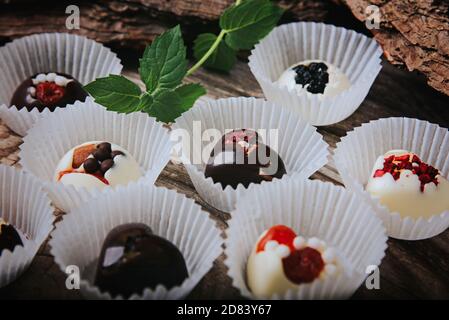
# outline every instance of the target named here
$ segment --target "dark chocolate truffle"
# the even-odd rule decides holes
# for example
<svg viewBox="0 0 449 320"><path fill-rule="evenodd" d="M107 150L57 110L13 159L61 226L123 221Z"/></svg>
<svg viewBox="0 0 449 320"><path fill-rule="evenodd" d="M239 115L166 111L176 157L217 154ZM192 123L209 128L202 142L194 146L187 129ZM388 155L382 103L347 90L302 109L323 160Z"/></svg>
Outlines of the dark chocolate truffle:
<svg viewBox="0 0 449 320"><path fill-rule="evenodd" d="M4 249L9 249L7 250L13 251L16 246L23 246L23 243L20 236L15 228L0 218L0 257Z"/></svg>
<svg viewBox="0 0 449 320"><path fill-rule="evenodd" d="M36 108L41 111L47 108L52 111L57 107L64 107L68 104L72 104L77 101L84 101L88 95L81 84L75 79L69 75L60 73L40 73L27 78L16 90L11 100L11 105L15 105L19 109L25 108L30 111L34 108Z"/></svg>
<svg viewBox="0 0 449 320"><path fill-rule="evenodd" d="M132 223L119 226L110 231L103 244L98 264L95 281L95 285L114 296L119 294L128 299L134 293L141 294L145 288L150 288L154 289L159 284L164 286L168 289L181 284L188 276L187 268L182 254L176 246L167 240L152 233L151 229L147 225L139 223Z"/></svg>
<svg viewBox="0 0 449 320"><path fill-rule="evenodd" d="M250 183L260 183L263 181L270 181L274 178L281 178L286 172L284 163L277 153L267 146L259 141L259 137L256 131L245 129L238 129L230 132L224 135L214 148L205 170L205 176L213 179L214 183L220 183L224 189L228 185L235 189L240 182L244 187L248 187Z"/></svg>

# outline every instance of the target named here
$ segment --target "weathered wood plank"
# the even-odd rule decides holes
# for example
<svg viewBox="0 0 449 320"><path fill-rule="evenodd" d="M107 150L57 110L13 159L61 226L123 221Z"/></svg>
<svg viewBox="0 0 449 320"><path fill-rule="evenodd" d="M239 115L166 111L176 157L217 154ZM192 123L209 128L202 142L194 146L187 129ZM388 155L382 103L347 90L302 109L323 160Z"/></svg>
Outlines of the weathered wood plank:
<svg viewBox="0 0 449 320"><path fill-rule="evenodd" d="M449 298L449 230L437 237L420 242L389 240L389 248L381 266L381 289L371 291L361 287L353 297L357 299L402 298ZM428 87L422 77L396 69L387 64L381 72L367 98L359 109L349 118L335 125L322 127L318 130L332 149L347 131L365 122L383 117L396 116L416 117L436 123L449 128L449 98ZM48 245L44 245L29 270L13 284L0 290L0 297L17 298L80 298L79 292L67 291L64 287L64 274L58 269L49 253ZM230 75L217 74L202 69L188 80L203 83L208 90L208 96L214 98L236 96L240 95L262 97L262 92L245 63L239 62ZM175 189L198 202L211 216L223 231L226 227L230 214L219 211L206 204L196 192L183 166L169 163L157 181L157 185ZM226 275L226 270L222 255L215 263L213 268L198 285L189 297L193 299L222 298L241 298L236 289L232 288L230 279ZM4 125L0 125L0 162L12 165L17 161L17 149L22 140L10 132ZM333 182L339 185L341 181L332 162L314 174L312 178ZM126 75L137 80L137 72L127 70Z"/></svg>

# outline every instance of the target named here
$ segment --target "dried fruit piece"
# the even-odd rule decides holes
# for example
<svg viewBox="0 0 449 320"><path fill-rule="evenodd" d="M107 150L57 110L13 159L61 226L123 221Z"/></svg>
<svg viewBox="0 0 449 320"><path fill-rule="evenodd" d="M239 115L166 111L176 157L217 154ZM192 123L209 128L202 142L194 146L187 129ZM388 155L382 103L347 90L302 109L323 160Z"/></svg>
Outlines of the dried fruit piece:
<svg viewBox="0 0 449 320"><path fill-rule="evenodd" d="M309 283L316 279L324 269L325 264L319 251L311 247L307 247L302 249L292 251L290 255L282 260L284 272L287 278L291 281L296 284Z"/></svg>
<svg viewBox="0 0 449 320"><path fill-rule="evenodd" d="M400 178L400 175L403 170L410 170L413 174L417 175L421 183L420 188L421 192L424 192L425 185L429 183L439 184L437 177L439 175L439 171L430 165L423 162L417 155L410 153L398 156L392 155L384 159L383 168L375 171L373 176L374 178L381 177L386 173L390 173L396 181Z"/></svg>
<svg viewBox="0 0 449 320"><path fill-rule="evenodd" d="M89 144L87 145L81 146L75 149L73 153L73 155L72 168L76 169L80 167L89 156L91 154L95 151L96 147L95 144Z"/></svg>

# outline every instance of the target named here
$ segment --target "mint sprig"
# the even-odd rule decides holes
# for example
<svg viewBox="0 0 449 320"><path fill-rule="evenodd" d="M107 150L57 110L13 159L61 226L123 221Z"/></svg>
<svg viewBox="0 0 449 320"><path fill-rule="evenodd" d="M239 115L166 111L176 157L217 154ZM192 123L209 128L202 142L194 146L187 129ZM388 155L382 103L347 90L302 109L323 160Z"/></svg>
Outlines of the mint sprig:
<svg viewBox="0 0 449 320"><path fill-rule="evenodd" d="M138 86L123 76L113 75L103 78L99 78L85 86L85 90L94 97L95 101L104 106L109 110L121 113L144 112L164 122L172 122L184 112L191 108L197 99L207 92L200 84L182 84L184 77L193 73L202 66L226 72L230 71L235 63L238 50L249 49L272 30L284 11L269 0L239 0L227 9L220 18L221 32L217 35L210 33L200 34L194 43L194 57L199 61L187 70L188 62L186 55L186 49L179 26L170 29L156 38L151 45L147 47L140 61L139 73L146 89L143 93Z"/></svg>
<svg viewBox="0 0 449 320"><path fill-rule="evenodd" d="M139 72L142 80L146 86L147 92L151 93L161 88L174 88L181 83L186 74L187 70L186 48L183 41L180 27L176 26L155 39L151 45L147 47L140 61L140 65Z"/></svg>

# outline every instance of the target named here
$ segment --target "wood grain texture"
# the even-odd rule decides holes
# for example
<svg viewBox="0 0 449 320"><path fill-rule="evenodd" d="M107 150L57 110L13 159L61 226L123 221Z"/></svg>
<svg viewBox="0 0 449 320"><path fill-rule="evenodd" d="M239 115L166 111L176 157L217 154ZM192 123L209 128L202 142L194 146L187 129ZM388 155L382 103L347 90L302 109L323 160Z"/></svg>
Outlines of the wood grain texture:
<svg viewBox="0 0 449 320"><path fill-rule="evenodd" d="M424 241L402 241L390 239L387 253L380 267L381 281L381 290L368 290L363 286L354 294L353 299L410 298L431 298L436 299L449 298L449 230L438 236ZM384 117L397 116L413 117L430 121L449 128L449 98L427 86L424 79L417 75L396 69L385 62L384 67L366 99L358 110L349 118L337 124L318 129L332 150L346 132L368 121ZM65 275L58 268L49 252L49 246L44 244L28 270L12 284L0 290L0 298L80 299L80 292L65 290ZM246 63L238 62L235 68L230 75L217 74L202 69L187 80L193 82L200 82L206 86L209 96L213 98L237 96L251 96L262 97L262 93L257 83L251 74ZM221 230L225 230L230 217L229 213L221 212L204 202L196 192L185 169L180 165L169 163L159 177L157 185L177 190L193 199L203 207L217 223ZM239 291L232 287L230 278L226 274L226 268L223 263L224 255L214 262L214 266L188 297L190 299L221 299L225 298L240 299ZM17 154L21 139L0 123L0 162L10 165L17 165ZM341 184L341 180L332 162L311 176L315 179ZM125 75L137 81L138 77L135 66L129 65Z"/></svg>
<svg viewBox="0 0 449 320"><path fill-rule="evenodd" d="M71 32L82 35L114 47L124 48L142 49L157 36L168 28L180 23L186 36L186 41L193 41L196 35L202 32L209 32L218 30L217 20L225 8L232 4L235 0L127 0L63 1L35 0L0 0L0 40L9 40L37 33L48 32ZM278 3L284 8L288 8L289 12L284 17L287 21L292 19L322 21L334 6L327 0L282 0ZM80 10L80 30L66 30L66 20L68 16L65 12L67 5L76 4Z"/></svg>
<svg viewBox="0 0 449 320"><path fill-rule="evenodd" d="M364 10L370 5L375 5L379 7L380 17L380 28L371 30L375 37L382 46L388 59L393 63L406 66L410 70L418 70L427 76L429 85L444 93L449 95L449 2L437 0L340 0L348 5L358 20L363 21L368 17Z"/></svg>

